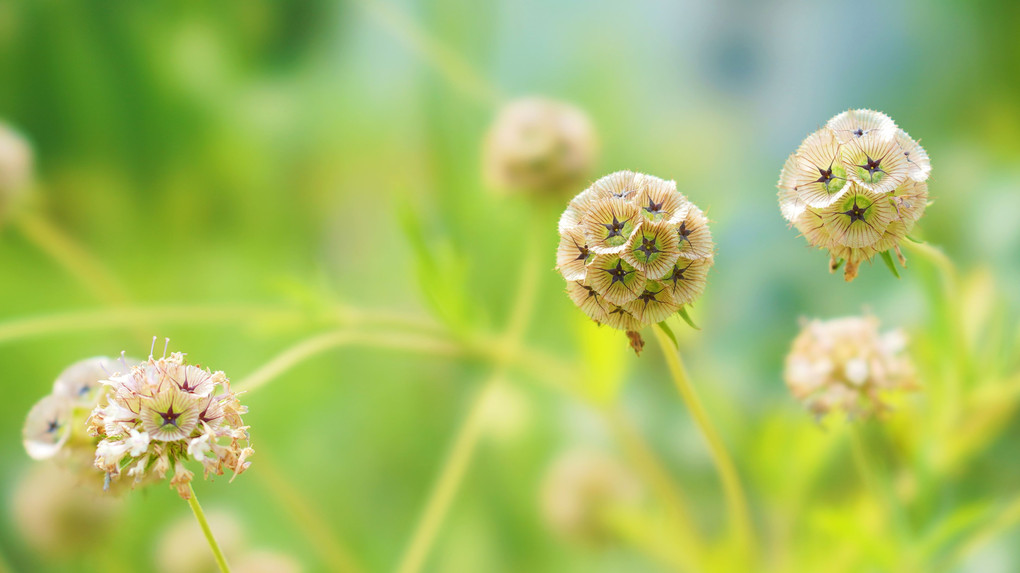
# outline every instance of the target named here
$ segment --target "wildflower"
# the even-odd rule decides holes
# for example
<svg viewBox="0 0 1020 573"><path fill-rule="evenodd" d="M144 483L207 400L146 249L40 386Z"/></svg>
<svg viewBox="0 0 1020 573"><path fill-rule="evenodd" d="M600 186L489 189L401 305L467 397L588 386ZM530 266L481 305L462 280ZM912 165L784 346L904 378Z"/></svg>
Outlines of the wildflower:
<svg viewBox="0 0 1020 573"><path fill-rule="evenodd" d="M849 110L834 117L823 128L808 136L795 153L789 157L780 174L778 198L782 215L814 246L829 251L831 272L845 263L844 278L849 281L856 277L861 263L880 255L892 266L891 252L905 265L899 245L923 214L928 198L926 181L931 171L928 155L923 148L887 116L873 110Z"/></svg>
<svg viewBox="0 0 1020 573"><path fill-rule="evenodd" d="M825 321L815 320L805 323L786 360L785 376L786 382L793 395L820 418L834 410L842 410L848 414L866 416L883 411L886 407L882 399L883 395L891 392L915 389L917 386L913 364L905 354L906 336L898 330L880 334L877 318L868 316L842 318Z"/></svg>
<svg viewBox="0 0 1020 573"><path fill-rule="evenodd" d="M594 322L634 333L644 326L662 321L695 301L704 291L708 270L713 264L714 243L704 213L677 191L675 182L628 171L620 171L601 178L571 200L559 221L560 243L557 253L557 268L567 282L567 292L572 301Z"/></svg>
<svg viewBox="0 0 1020 573"><path fill-rule="evenodd" d="M563 537L584 543L599 544L609 541L615 536L609 521L612 511L636 505L640 502L642 493L639 481L627 468L610 456L586 450L574 450L562 455L552 465L545 476L541 492L541 507L543 516L551 529Z"/></svg>
<svg viewBox="0 0 1020 573"><path fill-rule="evenodd" d="M33 169L33 160L31 147L22 136L5 124L0 123L0 218L4 217L14 207L13 203L22 197L30 185Z"/></svg>
<svg viewBox="0 0 1020 573"><path fill-rule="evenodd" d="M593 127L587 115L579 109L567 103L536 97L528 97L511 102L500 111L486 137L484 148L484 169L486 178L490 184L498 188L533 192L552 191L570 188L588 176L595 159L597 145Z"/></svg>
<svg viewBox="0 0 1020 573"><path fill-rule="evenodd" d="M183 353L173 353L158 359L151 356L148 361L133 367L128 374L111 377L103 383L108 387L106 403L95 407L89 423L89 431L100 440L96 448L95 465L106 474L111 482L117 482L125 469L135 485L149 475L163 480L172 467L173 473L170 484L183 498L188 499L193 472L187 469L184 462L192 458L203 466L204 475L222 475L226 469L240 475L251 463L246 460L253 452L249 445L248 430L240 417L247 411L230 389L227 377L221 372L212 372L187 364Z"/></svg>

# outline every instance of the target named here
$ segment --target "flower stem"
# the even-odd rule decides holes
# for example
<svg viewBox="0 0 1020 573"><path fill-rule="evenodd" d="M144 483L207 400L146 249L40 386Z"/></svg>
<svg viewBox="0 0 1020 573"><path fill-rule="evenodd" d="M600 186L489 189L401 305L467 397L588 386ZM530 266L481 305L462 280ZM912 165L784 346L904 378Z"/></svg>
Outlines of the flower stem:
<svg viewBox="0 0 1020 573"><path fill-rule="evenodd" d="M538 266L538 240L532 233L532 239L528 242L512 309L508 318L504 336L497 343L499 347L493 357L494 372L476 397L466 419L459 429L436 483L429 496L425 508L398 568L398 573L417 573L424 565L431 547L440 529L447 512L462 482L483 434L485 416L492 392L504 383L507 370L520 351L521 343L533 311L539 283Z"/></svg>
<svg viewBox="0 0 1020 573"><path fill-rule="evenodd" d="M736 468L720 436L711 422L686 372L679 353L668 334L658 325L653 325L653 330L664 354L673 382L705 439L720 477L726 497L733 532L739 544L747 550L749 556L753 558L755 551L753 530L746 498Z"/></svg>
<svg viewBox="0 0 1020 573"><path fill-rule="evenodd" d="M358 4L368 12L394 37L434 69L456 89L481 104L494 105L502 99L501 92L475 70L456 52L436 39L401 11L387 2L376 0L355 0Z"/></svg>
<svg viewBox="0 0 1020 573"><path fill-rule="evenodd" d="M300 342L281 353L236 384L237 390L252 391L266 384L302 362L329 350L346 345L359 345L400 350L425 352L431 355L457 355L461 352L458 347L434 338L396 333L372 333L349 330L339 330L314 336Z"/></svg>
<svg viewBox="0 0 1020 573"><path fill-rule="evenodd" d="M258 470L255 474L267 489L290 515L295 526L299 528L314 547L328 570L337 573L359 573L363 570L351 551L344 545L328 523L317 510L316 505L308 501L301 489L281 474L277 467L264 453L260 453Z"/></svg>
<svg viewBox="0 0 1020 573"><path fill-rule="evenodd" d="M192 487L189 483L189 494L188 503L201 527L207 541L212 551L221 573L229 573L230 569L222 552L214 537L204 513Z"/></svg>
<svg viewBox="0 0 1020 573"><path fill-rule="evenodd" d="M421 570L448 510L463 480L483 433L485 414L492 390L502 383L502 376L498 374L490 379L481 390L474 401L467 417L458 430L452 446L430 495L412 538L397 570L400 573L415 573Z"/></svg>
<svg viewBox="0 0 1020 573"><path fill-rule="evenodd" d="M127 302L128 297L124 289L114 278L112 273L97 259L73 239L43 217L30 213L24 213L16 219L16 223L23 235L37 247L49 256L95 296L98 300L108 304L119 305Z"/></svg>

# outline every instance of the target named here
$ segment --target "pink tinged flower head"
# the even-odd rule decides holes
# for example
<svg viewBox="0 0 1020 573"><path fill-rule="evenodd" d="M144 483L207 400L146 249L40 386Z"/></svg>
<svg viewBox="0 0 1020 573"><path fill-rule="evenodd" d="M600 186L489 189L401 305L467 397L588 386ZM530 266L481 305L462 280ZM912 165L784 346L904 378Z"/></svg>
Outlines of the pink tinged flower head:
<svg viewBox="0 0 1020 573"><path fill-rule="evenodd" d="M231 470L238 474L248 467L247 459L253 452L248 443L248 427L243 424L242 416L247 410L230 390L229 381L222 372L212 372L187 363L182 352L160 358L152 358L133 368L128 375L111 377L109 381L108 403L94 409L90 426L92 433L100 439L96 451L96 466L106 472L111 480L117 480L124 469L137 484L147 476L162 479L173 470L171 484L183 497L187 497L193 473L184 465L191 458L202 464L206 476Z"/></svg>
<svg viewBox="0 0 1020 573"><path fill-rule="evenodd" d="M842 411L851 415L868 416L880 413L886 409L884 398L892 393L915 389L917 385L912 362L906 352L906 338L902 331L880 332L878 320L869 316L853 316L825 321L815 320L806 323L794 341L786 360L785 379L791 393L816 415L821 416L833 411Z"/></svg>
<svg viewBox="0 0 1020 573"><path fill-rule="evenodd" d="M708 269L713 263L714 245L707 220L702 211L677 190L676 183L645 174L621 171L600 178L570 201L559 222L560 242L557 252L557 268L567 282L567 292L571 300L592 320L621 330L635 331L646 325L662 321L694 301L704 290Z"/></svg>
<svg viewBox="0 0 1020 573"><path fill-rule="evenodd" d="M809 135L784 165L780 175L778 196L781 214L812 246L829 251L831 271L845 264L844 276L848 281L856 277L860 264L880 254L891 264L891 251L904 264L899 244L908 235L923 212L928 198L926 181L931 169L926 151L887 116L873 110L850 110L836 116L818 131Z"/></svg>

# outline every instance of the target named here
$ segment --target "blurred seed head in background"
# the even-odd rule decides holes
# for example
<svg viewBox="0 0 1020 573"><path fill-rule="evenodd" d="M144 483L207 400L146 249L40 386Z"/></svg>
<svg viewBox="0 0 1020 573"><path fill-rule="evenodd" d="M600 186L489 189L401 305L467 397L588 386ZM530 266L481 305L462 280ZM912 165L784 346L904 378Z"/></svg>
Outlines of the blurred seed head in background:
<svg viewBox="0 0 1020 573"><path fill-rule="evenodd" d="M63 557L72 557L89 549L109 534L123 501L115 496L105 495L98 486L99 480L85 478L80 474L49 461L33 465L22 475L12 493L12 517L24 541L40 555Z"/></svg>
<svg viewBox="0 0 1020 573"><path fill-rule="evenodd" d="M544 520L555 533L567 539L580 543L598 545L610 542L615 536L610 520L612 511L638 506L643 494L640 481L630 470L616 459L604 453L583 449L567 451L553 461L545 476L541 491L541 507Z"/></svg>
<svg viewBox="0 0 1020 573"><path fill-rule="evenodd" d="M242 573L299 573L304 570L301 564L289 555L262 548L252 547L240 518L230 510L214 509L206 512L209 524L233 572ZM183 514L165 528L159 538L155 551L155 570L161 573L215 573L218 569L215 559L209 549L203 533L199 525L190 514Z"/></svg>
<svg viewBox="0 0 1020 573"><path fill-rule="evenodd" d="M699 208L677 191L675 182L631 171L620 171L604 177L570 201L559 222L560 241L557 252L557 268L567 282L567 292L574 303L594 321L620 330L633 331L664 320L698 298L703 292L707 282L707 273L714 261L714 247L707 219Z"/></svg>
<svg viewBox="0 0 1020 573"><path fill-rule="evenodd" d="M918 389L914 366L906 352L907 336L898 329L883 333L879 332L879 320L870 316L853 316L824 321L815 319L805 322L786 359L785 380L792 394L820 419L832 411L841 411L851 416L867 417L881 413L886 407L883 396L895 392Z"/></svg>
<svg viewBox="0 0 1020 573"><path fill-rule="evenodd" d="M571 104L540 97L527 97L510 102L499 111L485 138L483 153L483 172L488 184L500 190L538 193L561 191L576 187L589 177L595 165L598 146L594 128L587 114Z"/></svg>
<svg viewBox="0 0 1020 573"><path fill-rule="evenodd" d="M924 212L928 199L927 179L932 168L926 151L888 116L873 110L849 110L834 117L822 128L808 136L786 162L780 174L778 197L782 214L811 244L830 253L830 270L834 271L845 262L844 276L848 282L856 277L860 263L891 250L906 264L898 245L910 232Z"/></svg>

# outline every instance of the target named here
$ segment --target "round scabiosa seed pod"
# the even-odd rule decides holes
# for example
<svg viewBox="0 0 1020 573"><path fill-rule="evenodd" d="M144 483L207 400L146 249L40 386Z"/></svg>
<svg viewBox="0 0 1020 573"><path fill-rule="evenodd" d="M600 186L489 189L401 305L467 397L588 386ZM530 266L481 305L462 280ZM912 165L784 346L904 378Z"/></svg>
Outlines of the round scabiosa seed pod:
<svg viewBox="0 0 1020 573"><path fill-rule="evenodd" d="M878 320L870 316L853 316L825 321L813 320L805 322L786 359L785 380L794 397L803 402L816 416L821 417L837 409L854 416L868 416L885 410L883 395L917 388L914 366L905 352L907 339L899 329L880 334Z"/></svg>
<svg viewBox="0 0 1020 573"><path fill-rule="evenodd" d="M570 201L559 222L560 243L557 252L557 268L567 282L567 292L572 301L595 322L633 333L644 326L662 321L697 299L704 292L708 269L712 266L714 247L707 220L702 211L677 191L675 182L628 171L620 171L604 177Z"/></svg>
<svg viewBox="0 0 1020 573"><path fill-rule="evenodd" d="M17 201L21 199L30 186L33 170L33 158L31 148L26 140L18 133L0 121L0 220L5 219L10 211L14 208Z"/></svg>
<svg viewBox="0 0 1020 573"><path fill-rule="evenodd" d="M241 417L248 410L231 390L229 381L222 371L213 372L187 363L182 352L156 359L150 355L149 361L131 368L128 373L111 377L103 383L109 387L104 401L94 409L88 423L89 434L99 439L94 456L94 465L105 473L108 482L127 481L137 485L152 476L163 479L172 468L174 474L169 484L185 499L189 499L193 473L185 467L185 462L192 459L202 464L205 476L223 474L226 469L238 475L250 466L248 459L255 451L250 447L248 429Z"/></svg>
<svg viewBox="0 0 1020 573"><path fill-rule="evenodd" d="M926 181L931 171L928 155L923 148L887 116L873 110L849 110L834 117L822 128L808 136L786 162L781 172L778 187L781 213L813 246L829 251L831 272L845 263L844 278L849 281L856 277L861 263L880 254L894 271L891 252L905 265L899 245L922 215L927 204L928 193Z"/></svg>
<svg viewBox="0 0 1020 573"><path fill-rule="evenodd" d="M643 493L639 481L628 468L607 454L584 449L567 451L554 461L548 470L542 485L540 502L543 517L549 528L565 539L585 544L594 545L604 544L613 540L615 533L610 524L611 511L632 508L640 503Z"/></svg>
<svg viewBox="0 0 1020 573"><path fill-rule="evenodd" d="M483 161L484 174L489 184L497 188L510 191L545 192L572 188L588 177L595 161L597 145L594 129L587 115L575 106L566 103L538 97L528 97L511 102L500 111L486 136Z"/></svg>

